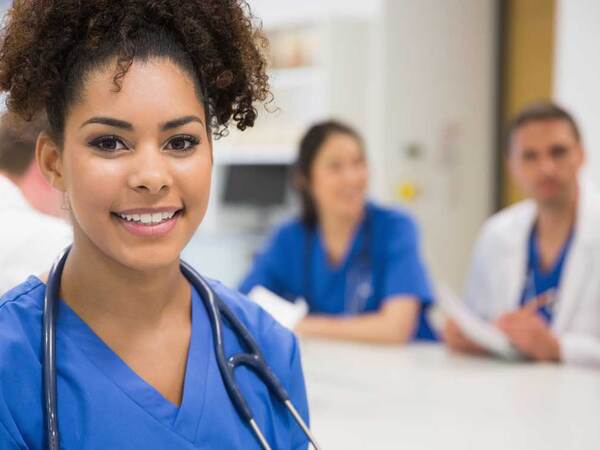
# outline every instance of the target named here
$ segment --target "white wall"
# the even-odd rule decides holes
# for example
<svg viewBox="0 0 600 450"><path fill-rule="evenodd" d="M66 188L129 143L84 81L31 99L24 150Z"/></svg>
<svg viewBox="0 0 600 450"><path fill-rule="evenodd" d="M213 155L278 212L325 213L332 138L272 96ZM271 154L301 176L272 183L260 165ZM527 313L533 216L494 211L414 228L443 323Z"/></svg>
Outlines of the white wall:
<svg viewBox="0 0 600 450"><path fill-rule="evenodd" d="M492 0L380 0L374 1L336 0L251 0L250 5L268 28L296 21L322 20L332 16L353 16L372 23L372 33L368 40L369 51L367 58L356 61L357 66L367 70L366 79L367 99L363 103L367 113L361 131L366 137L372 174L371 192L375 199L385 203L400 204L395 191L402 182L413 182L419 190L419 195L408 206L420 222L425 245L425 254L435 276L460 289L463 283L473 241L482 222L492 211L496 41L496 2ZM405 151L410 144L416 144L424 154L419 158L408 158ZM340 88L347 83L341 75Z"/></svg>
<svg viewBox="0 0 600 450"><path fill-rule="evenodd" d="M492 210L494 134L496 20L494 0L386 0L383 10L384 23L381 73L377 75L381 80L379 117L371 126L371 136L381 136L378 143L383 155L378 160L380 191L388 201L397 201L396 189L404 182L416 185L417 197L407 204L420 221L425 245L425 254L434 275L458 289L462 286L474 239L482 222ZM412 157L408 154L411 147L419 150L420 156Z"/></svg>
<svg viewBox="0 0 600 450"><path fill-rule="evenodd" d="M554 81L554 98L574 114L580 125L588 155L587 171L596 182L600 181L600 2L596 0L557 0L557 13L555 39Z"/></svg>
<svg viewBox="0 0 600 450"><path fill-rule="evenodd" d="M310 20L321 20L326 17L343 15L350 16L366 19L379 14L383 0L266 0L248 0L254 14L261 19L266 26L278 26L280 23L299 22Z"/></svg>

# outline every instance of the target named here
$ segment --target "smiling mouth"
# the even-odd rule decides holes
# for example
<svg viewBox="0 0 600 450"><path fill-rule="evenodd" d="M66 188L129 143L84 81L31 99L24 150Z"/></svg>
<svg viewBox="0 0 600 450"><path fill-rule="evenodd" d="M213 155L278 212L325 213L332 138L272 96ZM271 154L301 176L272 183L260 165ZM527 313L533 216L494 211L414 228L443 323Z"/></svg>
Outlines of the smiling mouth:
<svg viewBox="0 0 600 450"><path fill-rule="evenodd" d="M122 214L124 213L111 212L112 216L129 223L148 226L160 225L162 223L167 222L182 214L184 209L179 209L175 211L167 211L151 213Z"/></svg>

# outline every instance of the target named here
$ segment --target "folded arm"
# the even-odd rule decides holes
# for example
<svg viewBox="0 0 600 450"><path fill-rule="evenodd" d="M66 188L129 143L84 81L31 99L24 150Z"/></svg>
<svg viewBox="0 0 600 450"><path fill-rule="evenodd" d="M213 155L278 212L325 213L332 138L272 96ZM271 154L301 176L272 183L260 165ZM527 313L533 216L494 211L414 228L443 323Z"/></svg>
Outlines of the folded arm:
<svg viewBox="0 0 600 450"><path fill-rule="evenodd" d="M417 323L420 303L414 296L397 296L386 300L379 311L353 316L343 317L319 315L309 315L299 324L295 331L301 335L384 344L398 344L407 342L412 338Z"/></svg>

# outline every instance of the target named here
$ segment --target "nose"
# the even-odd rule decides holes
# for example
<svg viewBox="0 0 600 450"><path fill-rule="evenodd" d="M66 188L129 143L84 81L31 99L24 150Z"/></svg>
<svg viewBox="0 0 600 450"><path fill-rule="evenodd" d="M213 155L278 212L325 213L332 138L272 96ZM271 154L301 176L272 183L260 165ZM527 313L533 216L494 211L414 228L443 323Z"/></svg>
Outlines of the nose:
<svg viewBox="0 0 600 450"><path fill-rule="evenodd" d="M159 149L154 146L148 146L144 148L138 148L135 156L132 161L132 167L128 182L130 188L140 193L148 193L154 195L160 194L168 191L172 185L173 180L169 170L169 165Z"/></svg>
<svg viewBox="0 0 600 450"><path fill-rule="evenodd" d="M541 162L541 169L542 173L546 175L550 175L554 173L556 170L556 161L551 157L544 157Z"/></svg>
<svg viewBox="0 0 600 450"><path fill-rule="evenodd" d="M357 185L361 185L365 181L366 173L366 168L362 165L349 165L344 172L344 179L348 184Z"/></svg>

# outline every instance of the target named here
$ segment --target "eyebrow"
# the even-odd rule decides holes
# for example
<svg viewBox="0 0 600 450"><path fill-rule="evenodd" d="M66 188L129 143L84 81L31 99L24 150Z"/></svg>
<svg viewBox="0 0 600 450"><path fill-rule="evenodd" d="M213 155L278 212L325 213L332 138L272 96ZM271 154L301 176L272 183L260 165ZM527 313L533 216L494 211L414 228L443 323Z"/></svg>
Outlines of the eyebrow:
<svg viewBox="0 0 600 450"><path fill-rule="evenodd" d="M161 131L164 131L180 127L188 123L193 122L198 122L204 127L203 121L197 116L189 115L190 116L185 116L172 120L162 123L160 126Z"/></svg>
<svg viewBox="0 0 600 450"><path fill-rule="evenodd" d="M84 122L80 127L81 128L89 124L100 124L131 131L135 128L131 123L122 120L109 117L92 117ZM162 123L159 127L161 131L165 131L177 128L191 122L198 122L204 127L203 121L198 116L188 115L190 116L185 116Z"/></svg>
<svg viewBox="0 0 600 450"><path fill-rule="evenodd" d="M123 129L128 130L133 130L134 127L131 123L121 120L108 117L92 117L84 122L80 127L81 128L89 124L100 124Z"/></svg>

